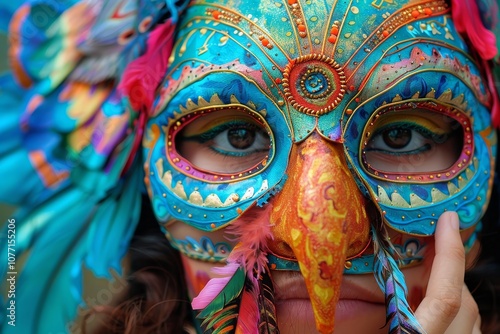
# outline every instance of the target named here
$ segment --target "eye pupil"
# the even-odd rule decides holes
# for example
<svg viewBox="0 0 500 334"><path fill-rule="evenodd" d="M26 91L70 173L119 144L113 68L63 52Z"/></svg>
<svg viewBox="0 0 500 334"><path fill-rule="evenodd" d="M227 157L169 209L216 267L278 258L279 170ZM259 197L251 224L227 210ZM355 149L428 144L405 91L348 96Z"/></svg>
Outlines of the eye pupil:
<svg viewBox="0 0 500 334"><path fill-rule="evenodd" d="M390 129L382 133L383 139L386 145L394 149L399 149L403 148L409 144L412 138L411 130L405 129L395 128L397 129Z"/></svg>
<svg viewBox="0 0 500 334"><path fill-rule="evenodd" d="M256 135L254 131L244 128L236 128L228 130L228 140L231 146L237 149L245 149L250 147L254 143Z"/></svg>

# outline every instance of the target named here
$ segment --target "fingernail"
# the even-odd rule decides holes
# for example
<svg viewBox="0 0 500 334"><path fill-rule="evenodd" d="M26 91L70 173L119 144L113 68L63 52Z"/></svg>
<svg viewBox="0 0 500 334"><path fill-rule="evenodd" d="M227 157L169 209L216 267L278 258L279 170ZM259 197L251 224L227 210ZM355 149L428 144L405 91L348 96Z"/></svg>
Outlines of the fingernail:
<svg viewBox="0 0 500 334"><path fill-rule="evenodd" d="M453 229L458 230L459 228L459 218L457 213L455 212L449 212L448 214L448 218L450 225Z"/></svg>

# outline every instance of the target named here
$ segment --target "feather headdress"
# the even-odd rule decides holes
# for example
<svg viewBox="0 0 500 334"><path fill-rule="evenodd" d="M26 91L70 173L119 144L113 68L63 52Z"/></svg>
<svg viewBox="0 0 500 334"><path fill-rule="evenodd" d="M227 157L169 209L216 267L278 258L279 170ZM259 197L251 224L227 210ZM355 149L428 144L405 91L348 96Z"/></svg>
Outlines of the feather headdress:
<svg viewBox="0 0 500 334"><path fill-rule="evenodd" d="M63 1L31 0L1 2L0 12L9 16L10 58L13 73L0 77L0 107L3 112L0 136L0 171L6 176L0 194L0 201L21 208L12 217L16 233L15 243L16 257L26 259L22 267L7 267L6 260L0 263L0 274L4 279L7 272L15 272L18 286L15 299L19 318L15 328L8 325L6 316L0 319L0 332L7 333L14 328L17 333L67 332L79 306L86 306L82 294L82 273L86 266L95 276L111 279L111 269L121 271L120 262L126 251L140 214L142 181L142 167L135 153L141 140L146 108L138 104L132 93L141 84L134 74L153 58L165 57L173 38L174 20L188 2L155 0ZM0 255L7 259L7 223L1 231ZM163 60L155 78L159 84L166 67ZM6 19L2 16L0 28L7 28Z"/></svg>
<svg viewBox="0 0 500 334"><path fill-rule="evenodd" d="M9 269L6 261L0 261L0 274L3 278L8 271L19 270L18 312L31 321L17 322L16 331L26 333L64 332L82 303L82 266L88 267L97 276L110 277L109 268L120 269L120 259L124 255L138 219L142 184L141 169L135 154L142 137L142 131L154 91L166 68L176 20L188 1L160 0L56 1L31 0L27 1L3 1L0 5L0 30L9 26L11 39L10 57L14 75L0 77L0 108L3 114L0 128L0 174L4 175L0 200L21 207L12 219L16 224L16 256L27 259L22 268ZM232 253L225 268L218 270L222 277L213 280L192 304L201 310L204 325L222 333L233 330L238 333L277 332L273 298L273 290L266 258L266 244L271 235L265 213L257 217L239 220L233 227L233 234L239 243ZM498 50L493 46L499 31L498 17L486 24L485 13L478 4L486 3L488 9L499 9L494 0L468 1L451 0L457 27L478 51L485 63L490 89L493 93L492 112L495 125L500 124L500 107L495 84L500 76ZM390 332L416 332L419 328L406 301L406 286L388 241L374 231L377 281L386 294ZM7 226L3 226L0 256L7 259ZM7 332L6 317L1 317L0 324L3 332ZM143 77L144 70L154 75ZM490 70L492 61L498 70Z"/></svg>

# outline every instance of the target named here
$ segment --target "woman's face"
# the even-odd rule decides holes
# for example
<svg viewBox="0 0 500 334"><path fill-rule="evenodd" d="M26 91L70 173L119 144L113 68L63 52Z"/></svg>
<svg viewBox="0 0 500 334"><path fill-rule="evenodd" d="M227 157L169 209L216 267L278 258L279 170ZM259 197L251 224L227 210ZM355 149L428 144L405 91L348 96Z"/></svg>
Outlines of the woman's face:
<svg viewBox="0 0 500 334"><path fill-rule="evenodd" d="M258 221L270 229L261 251L266 254L274 283L279 328L282 333L310 333L314 327L324 333L345 332L373 333L385 324L385 300L373 276L374 252L371 233L385 229L399 256L409 290L409 306L417 306L424 294L434 253L433 234L438 217L445 211L457 211L461 219L462 236L467 249L473 245L475 227L484 212L491 186L494 134L489 126L488 97L478 68L455 30L445 1L375 1L365 5L334 1L317 2L292 0L280 2L266 0L261 2L219 1L193 2L181 22L168 73L154 108L144 144L146 181L155 213L166 229L167 238L182 252L192 297L196 296L214 274L210 270L216 262L220 266L238 242L259 237ZM247 232L234 236L234 225Z"/></svg>
<svg viewBox="0 0 500 334"><path fill-rule="evenodd" d="M336 307L335 320L335 334L352 333L369 334L380 333L387 334L385 299L384 295L378 286L373 274L364 274L360 275L343 275L340 287L340 297ZM289 334L318 333L316 328L314 314L307 289L302 274L298 271L280 270L272 272L274 284L277 316L280 333ZM424 298L434 256L434 240L431 236L420 240L426 249L419 253L423 260L417 264L403 269L409 294L407 300L414 311ZM181 253L187 280L190 299L198 296L209 280L218 276L212 272L214 264L209 262L197 260L192 257ZM200 231L180 222L174 222L169 228L169 235L184 241L188 237L199 240L207 236L215 242L231 244L228 240L228 235L221 231L210 234ZM467 268L471 265L478 251L477 242L467 255ZM462 232L462 240L467 240L470 236L470 232ZM394 238L404 238L401 234L393 233Z"/></svg>

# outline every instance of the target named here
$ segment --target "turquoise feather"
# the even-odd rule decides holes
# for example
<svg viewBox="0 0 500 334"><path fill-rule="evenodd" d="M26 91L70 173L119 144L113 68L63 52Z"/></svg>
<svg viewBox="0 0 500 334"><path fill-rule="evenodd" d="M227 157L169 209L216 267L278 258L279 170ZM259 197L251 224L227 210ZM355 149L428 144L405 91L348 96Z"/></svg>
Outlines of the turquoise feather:
<svg viewBox="0 0 500 334"><path fill-rule="evenodd" d="M25 0L15 0L11 1L3 1L2 5L0 7L0 32L5 32L9 29L8 28L10 22L10 19L15 11L19 8L24 1Z"/></svg>
<svg viewBox="0 0 500 334"><path fill-rule="evenodd" d="M257 291L259 287L255 278L245 275L244 270L241 266L235 272L222 291L199 313L198 318L204 319L201 325L205 328L207 333L215 334L230 333L254 334L258 333L259 312Z"/></svg>
<svg viewBox="0 0 500 334"><path fill-rule="evenodd" d="M419 323L409 305L407 299L408 290L405 281L404 276L389 249L395 252L386 238L382 239L379 235L379 233L372 225L372 232L375 258L374 267L374 274L377 282L380 288L385 294L386 310L386 325L389 324L389 333L394 334L399 333L420 334L425 332Z"/></svg>
<svg viewBox="0 0 500 334"><path fill-rule="evenodd" d="M74 5L82 5L83 1L16 0L0 4L0 13L7 13L8 17L0 19L0 29L4 29L13 14L17 20L9 32L15 46L11 61L18 66L15 72L20 83L15 81L11 74L0 77L0 108L3 114L0 127L0 172L4 177L0 193L0 201L18 206L20 210L12 216L16 221L16 257L25 260L22 268L17 268L17 320L15 328L6 324L7 317L0 317L0 333L68 333L79 308L88 306L82 292L82 270L87 268L96 276L110 279L112 270L120 272L120 264L139 219L143 184L143 174L140 157L133 148L134 143L140 142L142 132L136 129L139 112L131 109L127 100L116 88L125 67L144 52L149 33L156 25L171 16L169 7L160 0L123 0L139 9L133 13L134 30L144 18L151 16L151 26L139 33L125 45L118 45L116 38L110 48L114 51L104 56L103 49L90 47L89 32L105 28L110 18L91 7L78 11ZM7 259L7 225L0 230L0 256ZM123 1L108 0L84 3L103 4L113 7ZM7 261L0 261L0 277L4 279L7 272ZM116 68L107 74L99 69L111 63L117 63ZM176 10L184 8L188 1L177 1ZM40 14L50 18L43 24L39 23ZM118 25L115 35L123 33L124 25ZM23 10L14 14L14 10L24 4ZM3 299L2 308L9 300ZM106 74L100 77L97 72Z"/></svg>
<svg viewBox="0 0 500 334"><path fill-rule="evenodd" d="M216 313L211 317L206 319L202 322L202 327L206 328L206 332L213 334L228 333L233 333L236 325L239 314L238 315L239 298L234 300L225 307L220 311Z"/></svg>
<svg viewBox="0 0 500 334"><path fill-rule="evenodd" d="M18 322L16 328L17 333L34 333L67 332L70 323L76 315L77 305L85 306L82 297L82 270L85 265L98 276L110 278L110 267L120 272L120 261L126 251L126 246L135 228L138 218L140 203L140 192L136 192L140 181L140 173L119 185L110 196L104 199L72 186L60 192L35 210L23 210L14 216L16 220L16 256L29 252L30 256L20 273L17 284L19 288L16 298L18 318L31 320ZM4 332L8 333L11 328L5 325ZM0 255L7 257L4 248ZM1 268L2 272L6 272L6 268Z"/></svg>

